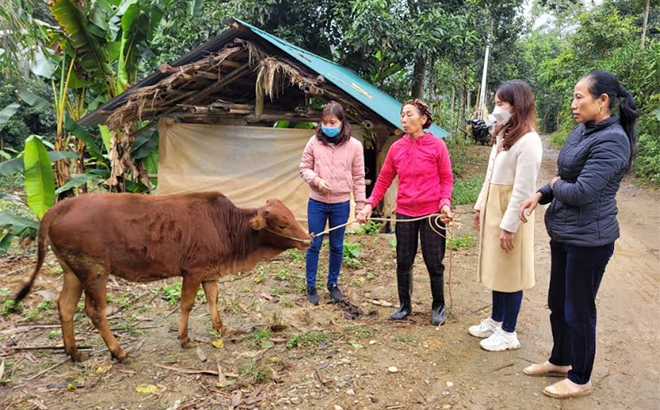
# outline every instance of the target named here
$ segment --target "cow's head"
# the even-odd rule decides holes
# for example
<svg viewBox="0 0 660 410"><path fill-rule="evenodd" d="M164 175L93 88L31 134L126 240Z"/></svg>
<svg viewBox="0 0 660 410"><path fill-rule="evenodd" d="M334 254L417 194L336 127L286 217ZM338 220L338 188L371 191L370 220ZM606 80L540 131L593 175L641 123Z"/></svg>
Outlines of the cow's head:
<svg viewBox="0 0 660 410"><path fill-rule="evenodd" d="M311 237L296 220L292 212L279 199L269 199L264 207L260 208L257 213L250 221L251 227L256 230L263 230L269 233L271 238L269 245L283 249L297 248L303 250L308 248L311 243Z"/></svg>

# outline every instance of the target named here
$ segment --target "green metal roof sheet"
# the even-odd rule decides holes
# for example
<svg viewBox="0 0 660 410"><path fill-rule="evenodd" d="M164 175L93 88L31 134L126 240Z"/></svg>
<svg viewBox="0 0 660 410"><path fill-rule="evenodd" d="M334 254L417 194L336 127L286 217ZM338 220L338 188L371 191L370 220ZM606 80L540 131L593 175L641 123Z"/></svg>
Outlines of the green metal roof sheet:
<svg viewBox="0 0 660 410"><path fill-rule="evenodd" d="M248 29L320 75L369 108L397 128L401 128L400 115L402 103L358 76L355 72L285 41L249 24L237 19L233 19L238 23ZM445 138L450 134L434 123L428 130L437 137Z"/></svg>

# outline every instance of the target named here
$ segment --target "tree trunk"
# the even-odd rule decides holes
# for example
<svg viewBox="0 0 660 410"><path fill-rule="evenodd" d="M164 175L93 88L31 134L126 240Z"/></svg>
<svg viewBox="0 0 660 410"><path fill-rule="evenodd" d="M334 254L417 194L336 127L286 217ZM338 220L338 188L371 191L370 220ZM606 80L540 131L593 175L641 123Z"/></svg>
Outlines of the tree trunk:
<svg viewBox="0 0 660 410"><path fill-rule="evenodd" d="M646 0L646 1L643 24L642 31L641 44L641 48L645 48L645 41L649 15L650 9L650 0Z"/></svg>
<svg viewBox="0 0 660 410"><path fill-rule="evenodd" d="M455 96L456 92L455 87L452 87L452 92L450 110L450 121L449 128L453 128L454 126L455 116Z"/></svg>
<svg viewBox="0 0 660 410"><path fill-rule="evenodd" d="M413 77L412 97L415 98L423 99L425 78L426 66L426 59L423 57L418 57L415 62Z"/></svg>
<svg viewBox="0 0 660 410"><path fill-rule="evenodd" d="M471 104L471 93L469 89L467 89L467 114L471 119L473 112Z"/></svg>
<svg viewBox="0 0 660 410"><path fill-rule="evenodd" d="M456 126L456 130L460 131L462 125L465 118L466 102L466 94L467 96L466 88L465 79L467 75L467 70L465 67L461 72L460 78L459 83L460 81L459 103L457 123Z"/></svg>

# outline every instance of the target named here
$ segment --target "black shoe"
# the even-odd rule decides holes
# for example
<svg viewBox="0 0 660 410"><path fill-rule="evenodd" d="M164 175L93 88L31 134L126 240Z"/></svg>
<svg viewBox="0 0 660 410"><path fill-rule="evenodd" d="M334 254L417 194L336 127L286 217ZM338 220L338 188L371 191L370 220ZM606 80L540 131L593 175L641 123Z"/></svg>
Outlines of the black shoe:
<svg viewBox="0 0 660 410"><path fill-rule="evenodd" d="M441 276L431 277L430 282L433 301L431 311L431 321L434 326L438 326L444 324L446 320L446 314L444 296L444 279L443 275L439 275Z"/></svg>
<svg viewBox="0 0 660 410"><path fill-rule="evenodd" d="M307 288L307 298L310 303L314 305L318 305L319 303L319 296L318 296L316 287L309 287L311 288Z"/></svg>
<svg viewBox="0 0 660 410"><path fill-rule="evenodd" d="M329 284L328 283L327 288L333 301L338 302L342 300L342 294L340 290L337 285L338 284Z"/></svg>
<svg viewBox="0 0 660 410"><path fill-rule="evenodd" d="M412 291L412 268L407 272L401 273L397 272L397 282L400 304L400 308L390 316L390 320L402 320L412 313L411 301Z"/></svg>

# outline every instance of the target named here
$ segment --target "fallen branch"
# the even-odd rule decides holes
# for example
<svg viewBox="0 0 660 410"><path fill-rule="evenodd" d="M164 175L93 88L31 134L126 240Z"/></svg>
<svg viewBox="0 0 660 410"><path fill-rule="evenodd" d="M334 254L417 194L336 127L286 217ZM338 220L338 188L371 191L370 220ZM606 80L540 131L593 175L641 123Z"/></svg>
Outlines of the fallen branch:
<svg viewBox="0 0 660 410"><path fill-rule="evenodd" d="M26 380L26 381L30 381L35 379L46 373L51 370L69 361L70 359L68 358L54 365L49 367L46 369L27 379Z"/></svg>
<svg viewBox="0 0 660 410"><path fill-rule="evenodd" d="M170 366L162 365L154 363L155 366L168 370L186 374L205 374L214 376L218 376L219 374L218 370L205 369L199 370L195 369L191 369L179 368ZM231 377L239 377L235 374L226 374L226 376Z"/></svg>
<svg viewBox="0 0 660 410"><path fill-rule="evenodd" d="M14 347L10 347L7 349L18 350L63 350L65 346L12 346ZM90 346L80 346L79 345L78 350L89 350L93 348Z"/></svg>

